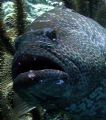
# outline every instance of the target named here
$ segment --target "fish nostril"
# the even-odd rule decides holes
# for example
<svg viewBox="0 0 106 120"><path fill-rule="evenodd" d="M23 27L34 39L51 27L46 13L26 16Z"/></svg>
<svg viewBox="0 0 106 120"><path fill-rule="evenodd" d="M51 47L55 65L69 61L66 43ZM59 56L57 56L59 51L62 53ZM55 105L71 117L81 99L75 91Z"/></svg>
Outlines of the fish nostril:
<svg viewBox="0 0 106 120"><path fill-rule="evenodd" d="M44 35L46 35L49 39L54 40L58 39L57 38L56 31L54 29L50 28L44 28L43 32L44 30Z"/></svg>

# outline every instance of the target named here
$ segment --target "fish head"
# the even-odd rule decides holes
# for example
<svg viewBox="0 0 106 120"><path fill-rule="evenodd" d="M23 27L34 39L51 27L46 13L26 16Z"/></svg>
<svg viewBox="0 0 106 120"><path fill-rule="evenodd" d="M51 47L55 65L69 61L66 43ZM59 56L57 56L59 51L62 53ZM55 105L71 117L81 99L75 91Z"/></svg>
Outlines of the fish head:
<svg viewBox="0 0 106 120"><path fill-rule="evenodd" d="M66 104L69 102L67 95L69 96L70 94L69 90L70 88L70 83L69 79L68 70L65 66L64 62L64 58L62 61L62 56L59 52L60 47L57 45L59 44L57 40L56 31L50 28L46 28L44 29L31 32L28 32L21 36L17 39L15 45L16 51L13 62L12 68L13 86L15 91L26 101L30 104L36 106L34 105L40 104L47 108L51 106L56 108L56 105L64 100L65 103L65 98L67 99ZM54 103L55 99L57 101Z"/></svg>
<svg viewBox="0 0 106 120"><path fill-rule="evenodd" d="M87 32L81 31L83 32L80 31L76 28L75 30L71 29L67 26L67 24L65 29L64 24L65 22L54 25L56 21L51 24L46 26L45 27L46 22L45 24L43 23L44 26L42 27L28 31L24 34L23 35L18 37L15 44L16 52L13 61L12 69L13 83L14 90L28 103L34 105L35 107L38 103L39 104L43 105L46 109L52 107L65 108L71 104L82 100L86 95L91 93L99 83L99 82L104 75L103 70L104 72L104 62L102 61L105 61L101 54L101 52L98 46L91 41L90 40L89 35L85 33ZM41 24L41 26L42 26L42 22L38 22L35 24L36 26Z"/></svg>

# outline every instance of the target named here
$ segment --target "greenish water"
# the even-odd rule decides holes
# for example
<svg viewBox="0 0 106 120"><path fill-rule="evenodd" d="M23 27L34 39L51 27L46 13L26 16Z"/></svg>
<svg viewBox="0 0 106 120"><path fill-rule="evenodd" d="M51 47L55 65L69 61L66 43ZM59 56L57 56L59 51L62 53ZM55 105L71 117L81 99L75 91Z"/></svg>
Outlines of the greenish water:
<svg viewBox="0 0 106 120"><path fill-rule="evenodd" d="M93 1L89 0L24 0L24 2L25 10L27 14L27 18L28 22L32 22L34 20L39 16L48 11L56 7L64 6L65 4L65 6L75 10L76 11L84 15L92 18L97 21L102 25L105 27L106 27L106 0L91 0ZM3 9L4 7L4 14L5 16L4 21L6 22L13 16L14 12L14 2L11 1L13 0L7 0L9 2L4 2ZM5 1L7 1L5 0L3 0Z"/></svg>

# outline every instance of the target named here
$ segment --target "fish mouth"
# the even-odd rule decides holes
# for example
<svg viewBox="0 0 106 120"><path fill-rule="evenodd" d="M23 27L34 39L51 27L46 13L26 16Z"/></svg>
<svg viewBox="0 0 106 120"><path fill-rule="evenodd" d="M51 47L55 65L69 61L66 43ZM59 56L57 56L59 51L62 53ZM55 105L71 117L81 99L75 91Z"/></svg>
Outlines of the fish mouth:
<svg viewBox="0 0 106 120"><path fill-rule="evenodd" d="M61 97L62 99L64 93L68 91L70 86L68 87L67 88L67 84L69 84L69 76L59 64L50 59L46 57L39 56L35 56L27 54L28 55L23 54L18 57L13 64L12 68L13 82L13 87L16 93L18 93L20 97L24 97L22 98L26 100L26 102L34 103L35 106L36 102L35 104L36 99L39 101L47 101L51 103L55 103L54 102L53 100L56 98L60 103ZM57 102L56 104L58 104Z"/></svg>
<svg viewBox="0 0 106 120"><path fill-rule="evenodd" d="M26 71L32 70L36 71L39 70L43 70L48 69L57 70L65 72L63 67L49 58L47 57L39 56L35 56L28 54L23 54L18 57L17 58L13 63L12 68L12 76L14 80L20 73L28 72Z"/></svg>

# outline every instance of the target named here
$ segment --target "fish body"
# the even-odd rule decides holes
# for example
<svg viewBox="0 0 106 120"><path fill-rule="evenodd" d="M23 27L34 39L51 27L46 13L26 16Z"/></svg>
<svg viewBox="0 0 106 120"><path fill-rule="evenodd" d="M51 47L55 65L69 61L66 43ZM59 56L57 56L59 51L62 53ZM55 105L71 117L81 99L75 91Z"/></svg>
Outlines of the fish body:
<svg viewBox="0 0 106 120"><path fill-rule="evenodd" d="M91 19L77 13L71 10L64 8L57 8L44 14L38 18L27 28L26 33L21 36L17 38L15 45L16 51L14 58L12 67L13 85L15 91L28 103L34 106L41 104L44 108L49 109L57 109L61 110L62 109L69 112L75 120L79 119L88 120L100 119L105 120L106 118L106 29L99 25L98 23Z"/></svg>

